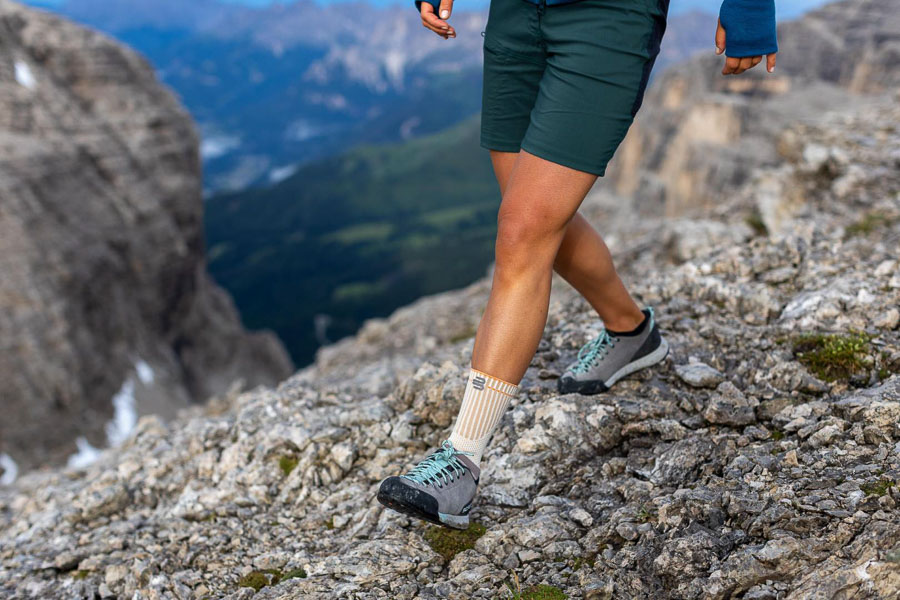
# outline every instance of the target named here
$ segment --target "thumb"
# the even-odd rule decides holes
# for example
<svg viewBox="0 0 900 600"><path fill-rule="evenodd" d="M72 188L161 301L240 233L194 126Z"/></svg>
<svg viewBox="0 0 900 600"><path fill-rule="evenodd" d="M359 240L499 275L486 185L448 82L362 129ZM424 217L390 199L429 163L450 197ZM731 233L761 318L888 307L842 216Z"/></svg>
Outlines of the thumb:
<svg viewBox="0 0 900 600"><path fill-rule="evenodd" d="M776 63L776 54L772 53L767 55L767 71L770 73L774 72Z"/></svg>
<svg viewBox="0 0 900 600"><path fill-rule="evenodd" d="M442 19L448 19L452 13L453 0L441 0L440 4L439 17Z"/></svg>
<svg viewBox="0 0 900 600"><path fill-rule="evenodd" d="M715 38L716 54L718 55L722 54L725 50L726 44L726 33L720 21L718 21Z"/></svg>

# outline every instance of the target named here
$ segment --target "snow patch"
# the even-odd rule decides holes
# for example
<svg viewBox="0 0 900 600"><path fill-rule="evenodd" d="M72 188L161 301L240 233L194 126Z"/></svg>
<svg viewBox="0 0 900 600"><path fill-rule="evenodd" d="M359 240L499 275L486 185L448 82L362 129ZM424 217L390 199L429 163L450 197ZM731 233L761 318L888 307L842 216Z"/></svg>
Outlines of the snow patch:
<svg viewBox="0 0 900 600"><path fill-rule="evenodd" d="M867 570L872 561L868 560L857 568L855 571L856 576L862 581L870 580L872 576L867 573Z"/></svg>
<svg viewBox="0 0 900 600"><path fill-rule="evenodd" d="M136 426L138 419L135 395L135 382L133 377L129 377L112 399L114 414L112 419L107 423L105 428L108 446L115 447L123 443L128 437ZM80 436L76 441L77 452L70 456L67 462L68 468L79 469L87 467L98 459L102 451L91 444L86 437ZM138 377L142 383L147 384L152 383L154 379L153 369L145 362L141 360L134 365Z"/></svg>
<svg viewBox="0 0 900 600"><path fill-rule="evenodd" d="M297 165L289 165L287 166L273 168L269 173L268 179L271 184L277 184L293 175L297 170Z"/></svg>
<svg viewBox="0 0 900 600"><path fill-rule="evenodd" d="M3 470L3 472L0 476L0 485L10 485L18 478L18 466L14 460L6 453L0 453L0 466Z"/></svg>
<svg viewBox="0 0 900 600"><path fill-rule="evenodd" d="M200 150L202 160L212 160L223 156L240 147L241 143L241 139L235 136L219 135L214 135L204 138L201 143Z"/></svg>
<svg viewBox="0 0 900 600"><path fill-rule="evenodd" d="M83 436L76 439L77 452L70 456L67 462L68 467L74 469L81 469L86 467L96 461L99 456L101 451L95 447Z"/></svg>
<svg viewBox="0 0 900 600"><path fill-rule="evenodd" d="M107 439L111 447L117 446L126 440L137 423L137 417L136 402L134 393L135 387L133 379L129 377L120 390L113 398L114 415L112 420L106 426Z"/></svg>
<svg viewBox="0 0 900 600"><path fill-rule="evenodd" d="M325 132L324 128L304 119L298 119L292 123L286 128L284 136L288 141L301 142L321 135Z"/></svg>
<svg viewBox="0 0 900 600"><path fill-rule="evenodd" d="M407 140L413 136L415 128L421 124L421 118L417 116L413 116L406 119L400 126L400 133L401 139Z"/></svg>
<svg viewBox="0 0 900 600"><path fill-rule="evenodd" d="M149 385L153 383L155 379L155 373L151 366L145 360L138 360L135 365L135 368L138 378L142 384Z"/></svg>
<svg viewBox="0 0 900 600"><path fill-rule="evenodd" d="M17 82L24 87L30 89L34 89L36 86L36 80L28 64L21 61L15 61L15 77Z"/></svg>

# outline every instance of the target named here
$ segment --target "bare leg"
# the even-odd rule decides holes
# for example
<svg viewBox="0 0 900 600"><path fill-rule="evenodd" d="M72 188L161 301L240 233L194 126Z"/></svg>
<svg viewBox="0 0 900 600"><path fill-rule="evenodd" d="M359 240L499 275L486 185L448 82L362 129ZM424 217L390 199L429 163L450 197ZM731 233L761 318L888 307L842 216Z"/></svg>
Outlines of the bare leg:
<svg viewBox="0 0 900 600"><path fill-rule="evenodd" d="M554 269L580 293L590 303L606 326L615 331L628 331L640 324L644 316L616 272L610 252L602 237L581 214L576 213L567 226L565 234L554 263ZM502 196L518 153L491 151L491 158Z"/></svg>
<svg viewBox="0 0 900 600"><path fill-rule="evenodd" d="M516 383L521 380L536 350L546 323L553 266L570 221L596 179L596 175L568 168L520 150L502 188L502 201L498 216L498 231L495 249L496 261L490 298L478 329L472 360L472 367L508 382Z"/></svg>

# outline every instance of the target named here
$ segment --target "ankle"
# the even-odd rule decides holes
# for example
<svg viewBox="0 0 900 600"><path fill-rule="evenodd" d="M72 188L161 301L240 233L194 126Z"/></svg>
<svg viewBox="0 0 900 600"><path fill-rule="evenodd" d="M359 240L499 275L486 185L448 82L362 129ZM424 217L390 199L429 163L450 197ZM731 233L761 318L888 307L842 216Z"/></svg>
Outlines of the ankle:
<svg viewBox="0 0 900 600"><path fill-rule="evenodd" d="M618 315L604 320L604 326L608 331L617 332L630 332L640 327L647 317L646 313L640 310L634 314L628 314Z"/></svg>

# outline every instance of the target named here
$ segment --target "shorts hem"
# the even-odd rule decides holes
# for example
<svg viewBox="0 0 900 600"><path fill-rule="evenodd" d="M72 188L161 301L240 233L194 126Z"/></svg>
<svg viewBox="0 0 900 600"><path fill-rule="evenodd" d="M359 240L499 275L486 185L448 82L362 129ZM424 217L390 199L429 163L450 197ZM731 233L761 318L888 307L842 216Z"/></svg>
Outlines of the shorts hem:
<svg viewBox="0 0 900 600"><path fill-rule="evenodd" d="M502 141L492 138L482 136L480 139L480 146L485 149L503 152L518 152L520 149L520 144L506 141Z"/></svg>
<svg viewBox="0 0 900 600"><path fill-rule="evenodd" d="M603 177L605 174L608 161L600 165L592 164L567 157L560 157L557 153L552 150L533 145L533 142L522 142L521 149L547 160L573 169Z"/></svg>

